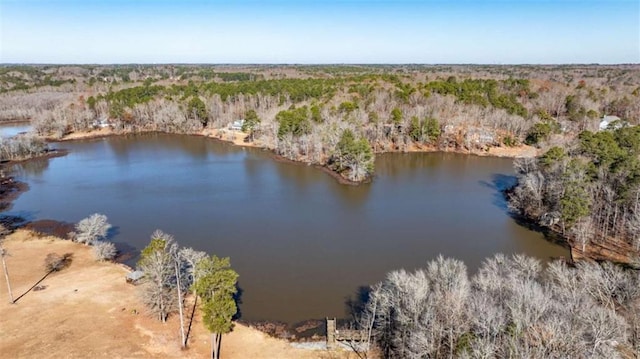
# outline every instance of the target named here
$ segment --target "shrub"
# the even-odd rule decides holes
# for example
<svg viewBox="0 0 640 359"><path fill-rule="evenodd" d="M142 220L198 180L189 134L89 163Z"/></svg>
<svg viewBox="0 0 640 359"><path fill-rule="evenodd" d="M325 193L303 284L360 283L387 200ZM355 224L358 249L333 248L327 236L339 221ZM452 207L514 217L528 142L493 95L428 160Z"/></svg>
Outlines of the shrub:
<svg viewBox="0 0 640 359"><path fill-rule="evenodd" d="M93 253L96 260L103 261L113 260L117 254L117 250L115 246L112 242L102 241L96 241L93 246Z"/></svg>
<svg viewBox="0 0 640 359"><path fill-rule="evenodd" d="M45 258L44 263L46 272L50 272L59 271L65 268L71 263L72 255L71 253L67 253L63 255L60 255L56 253L49 253Z"/></svg>

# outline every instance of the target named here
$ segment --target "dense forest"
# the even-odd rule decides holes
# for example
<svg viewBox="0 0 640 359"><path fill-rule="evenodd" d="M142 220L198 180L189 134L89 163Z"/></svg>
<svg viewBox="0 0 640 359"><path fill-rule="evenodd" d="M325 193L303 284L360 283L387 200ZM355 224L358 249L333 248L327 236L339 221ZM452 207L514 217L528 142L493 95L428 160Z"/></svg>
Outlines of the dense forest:
<svg viewBox="0 0 640 359"><path fill-rule="evenodd" d="M634 65L604 66L470 66L368 65L320 66L182 65L44 66L0 66L0 120L32 120L38 135L56 139L74 132L91 131L98 123L107 124L117 133L160 131L176 133L202 133L207 130L226 128L232 121L244 119L248 140L289 159L326 166L349 180L357 182L370 178L374 174L373 154L378 152L436 149L482 153L494 147L518 148L524 143L545 149L568 141L584 130L597 131L601 116L614 115L631 124L637 124L640 114L640 68Z"/></svg>
<svg viewBox="0 0 640 359"><path fill-rule="evenodd" d="M640 268L640 126L626 126L621 123L611 123L608 130L596 132L583 131L572 141L562 146L553 146L537 159L523 159L516 162L519 180L518 185L510 194L510 205L521 215L528 219L560 233L569 239L573 249L572 254L573 258L586 257L612 260Z"/></svg>

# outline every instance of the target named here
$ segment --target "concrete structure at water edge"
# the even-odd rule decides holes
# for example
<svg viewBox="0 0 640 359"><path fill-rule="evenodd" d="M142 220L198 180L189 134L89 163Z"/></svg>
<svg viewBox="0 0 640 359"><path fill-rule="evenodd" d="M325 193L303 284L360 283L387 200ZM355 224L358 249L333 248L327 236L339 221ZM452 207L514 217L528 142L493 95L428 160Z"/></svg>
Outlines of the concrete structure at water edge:
<svg viewBox="0 0 640 359"><path fill-rule="evenodd" d="M334 318L332 319L326 318L326 325L327 331L326 335L327 341L326 345L328 350L335 349L338 345L338 343L345 342L351 343L355 342L359 343L363 343L367 342L367 334L365 330L342 329L338 330L336 326L336 319Z"/></svg>

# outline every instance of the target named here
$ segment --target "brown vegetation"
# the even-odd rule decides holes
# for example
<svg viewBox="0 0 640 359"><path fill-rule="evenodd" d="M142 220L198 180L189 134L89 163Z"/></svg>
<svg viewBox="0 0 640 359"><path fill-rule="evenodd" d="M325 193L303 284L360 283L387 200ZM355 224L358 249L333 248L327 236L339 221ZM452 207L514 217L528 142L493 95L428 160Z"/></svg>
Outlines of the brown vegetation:
<svg viewBox="0 0 640 359"><path fill-rule="evenodd" d="M520 255L509 257L499 254L486 260L475 275L469 278L465 264L457 260L440 258L428 263L426 268L410 272L403 270L390 272L383 282L371 288L366 298L366 308L359 320L360 328L371 334L386 358L436 358L445 357L484 358L636 358L640 350L640 278L637 271L627 271L608 262L601 265L593 262L580 262L574 268L560 261L553 262L544 268L538 260Z"/></svg>
<svg viewBox="0 0 640 359"><path fill-rule="evenodd" d="M637 65L594 66L276 66L136 65L132 66L38 66L6 67L1 71L0 120L31 119L38 134L58 138L109 126L113 133L156 131L197 134L221 130L234 121L255 113L256 120L248 131L250 142L293 160L330 167L351 180L360 180L369 176L372 167L363 166L358 161L370 161L369 156L353 155L354 160L339 166L332 166L341 136L350 130L357 142L363 139L373 152L407 151L418 148L488 154L496 153L495 148L508 148L497 153L507 154L525 142L543 147L576 136L580 130L596 129L602 115L615 115L634 124L640 120L640 70ZM215 134L228 140L245 143L243 138ZM531 154L524 149L513 155Z"/></svg>

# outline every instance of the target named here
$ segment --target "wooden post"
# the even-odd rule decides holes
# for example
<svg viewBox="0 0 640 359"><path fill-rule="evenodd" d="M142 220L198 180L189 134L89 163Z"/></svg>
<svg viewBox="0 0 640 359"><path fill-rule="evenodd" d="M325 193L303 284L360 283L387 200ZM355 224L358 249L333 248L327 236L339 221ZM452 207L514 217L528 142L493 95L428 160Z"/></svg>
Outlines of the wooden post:
<svg viewBox="0 0 640 359"><path fill-rule="evenodd" d="M327 349L334 349L336 345L336 320L327 318L326 320L327 334L326 332L327 344Z"/></svg>

